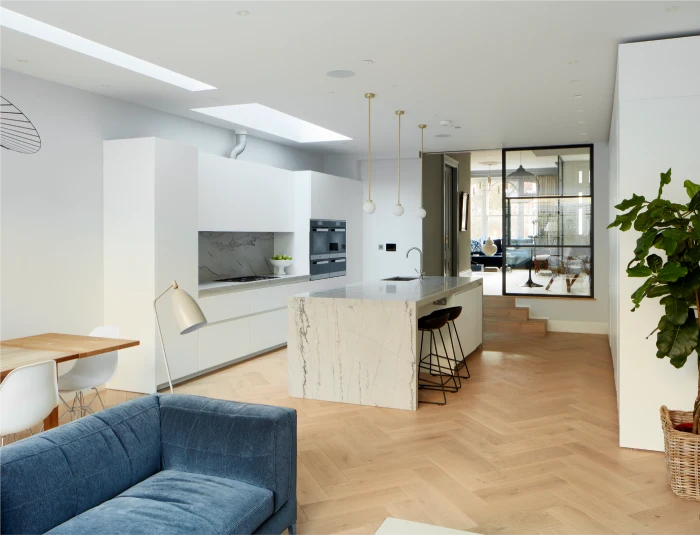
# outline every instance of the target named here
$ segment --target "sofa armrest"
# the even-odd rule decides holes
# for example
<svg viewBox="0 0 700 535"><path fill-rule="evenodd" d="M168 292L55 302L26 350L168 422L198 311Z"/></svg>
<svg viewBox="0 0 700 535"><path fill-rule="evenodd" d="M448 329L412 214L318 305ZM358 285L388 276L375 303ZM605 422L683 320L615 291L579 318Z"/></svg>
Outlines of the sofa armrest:
<svg viewBox="0 0 700 535"><path fill-rule="evenodd" d="M249 404L185 395L160 395L160 401L162 469L210 475L237 480L270 490L274 493L275 513L290 499L296 501L296 410L280 407Z"/></svg>

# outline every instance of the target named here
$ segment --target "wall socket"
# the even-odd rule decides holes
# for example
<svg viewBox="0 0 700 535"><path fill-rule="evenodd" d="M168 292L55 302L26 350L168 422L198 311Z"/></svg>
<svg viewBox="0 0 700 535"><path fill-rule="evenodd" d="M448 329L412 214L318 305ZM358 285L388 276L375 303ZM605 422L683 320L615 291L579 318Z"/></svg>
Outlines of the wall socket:
<svg viewBox="0 0 700 535"><path fill-rule="evenodd" d="M378 246L378 250L384 250L384 246L383 244L379 244Z"/></svg>

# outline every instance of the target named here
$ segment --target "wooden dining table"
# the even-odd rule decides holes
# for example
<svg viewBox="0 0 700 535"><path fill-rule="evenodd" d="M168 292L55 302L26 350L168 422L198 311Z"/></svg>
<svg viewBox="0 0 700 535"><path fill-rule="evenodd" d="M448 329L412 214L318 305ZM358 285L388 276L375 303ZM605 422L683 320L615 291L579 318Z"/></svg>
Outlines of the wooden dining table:
<svg viewBox="0 0 700 535"><path fill-rule="evenodd" d="M46 361L52 360L58 363L97 355L128 348L138 346L140 342L136 340L132 340L52 333L48 333L27 337L0 341L0 381L4 379L11 371L19 367ZM58 407L56 407L44 421L44 429L49 429L58 426Z"/></svg>

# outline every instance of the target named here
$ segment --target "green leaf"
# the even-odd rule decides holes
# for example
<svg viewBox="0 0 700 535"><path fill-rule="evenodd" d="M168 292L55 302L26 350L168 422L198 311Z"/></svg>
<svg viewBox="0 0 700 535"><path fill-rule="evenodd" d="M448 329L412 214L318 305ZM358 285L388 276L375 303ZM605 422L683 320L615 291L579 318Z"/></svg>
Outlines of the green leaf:
<svg viewBox="0 0 700 535"><path fill-rule="evenodd" d="M685 363L688 357L695 349L698 343L698 327L696 323L694 311L690 308L686 322L682 325L674 325L664 316L660 319L656 342L657 350L657 358L669 357L672 365L678 368L682 367Z"/></svg>
<svg viewBox="0 0 700 535"><path fill-rule="evenodd" d="M684 182L684 186L686 190L688 195L691 200L699 191L700 193L700 185L694 183L689 180L685 180Z"/></svg>
<svg viewBox="0 0 700 535"><path fill-rule="evenodd" d="M661 173L660 176L660 184L658 192L658 197L656 198L660 199L663 191L663 186L669 184L671 181L671 170L669 167L669 170L665 173Z"/></svg>
<svg viewBox="0 0 700 535"><path fill-rule="evenodd" d="M700 208L700 191L693 196L688 205L689 210L697 212Z"/></svg>
<svg viewBox="0 0 700 535"><path fill-rule="evenodd" d="M650 287L654 284L655 280L654 278L648 278L631 296L632 300L635 306L632 310L639 308L641 302L646 295Z"/></svg>
<svg viewBox="0 0 700 535"><path fill-rule="evenodd" d="M626 231L630 229L641 207L636 207L627 213L618 215L613 222L607 228L611 228L619 226L621 231Z"/></svg>
<svg viewBox="0 0 700 535"><path fill-rule="evenodd" d="M682 298L681 299L668 295L659 301L665 306L666 319L671 323L675 325L683 325L687 320L689 308L686 299Z"/></svg>
<svg viewBox="0 0 700 535"><path fill-rule="evenodd" d="M666 229L662 231L662 236L666 237L675 241L683 241L689 238L690 234L686 230L674 228L669 228L671 229Z"/></svg>
<svg viewBox="0 0 700 535"><path fill-rule="evenodd" d="M629 277L647 277L652 274L652 270L648 267L640 263L633 267L627 268L626 272Z"/></svg>
<svg viewBox="0 0 700 535"><path fill-rule="evenodd" d="M664 250L667 255L672 255L676 250L678 246L678 241L672 238L663 235L659 243L655 243L654 245Z"/></svg>
<svg viewBox="0 0 700 535"><path fill-rule="evenodd" d="M657 277L660 282L676 282L680 278L685 276L688 272L688 267L683 266L676 262L668 262L658 273Z"/></svg>
<svg viewBox="0 0 700 535"><path fill-rule="evenodd" d="M657 235L657 231L654 229L649 229L640 236L637 241L637 245L634 251L635 255L635 259L640 261L647 256L652 245L653 245Z"/></svg>
<svg viewBox="0 0 700 535"><path fill-rule="evenodd" d="M656 297L660 297L669 294L670 291L668 285L655 285L647 291L646 297L652 298Z"/></svg>
<svg viewBox="0 0 700 535"><path fill-rule="evenodd" d="M651 270L652 272L656 273L662 268L663 264L662 258L655 254L650 254L652 255L647 256L646 261L647 265Z"/></svg>
<svg viewBox="0 0 700 535"><path fill-rule="evenodd" d="M668 285L671 295L680 298L687 298L697 290L700 286L700 268L696 268L688 272L686 276L674 282L669 282Z"/></svg>
<svg viewBox="0 0 700 535"><path fill-rule="evenodd" d="M615 206L616 209L621 211L628 210L629 208L641 206L645 201L645 196L640 196L633 194L632 198L623 200L621 203ZM700 185L698 188L700 189Z"/></svg>

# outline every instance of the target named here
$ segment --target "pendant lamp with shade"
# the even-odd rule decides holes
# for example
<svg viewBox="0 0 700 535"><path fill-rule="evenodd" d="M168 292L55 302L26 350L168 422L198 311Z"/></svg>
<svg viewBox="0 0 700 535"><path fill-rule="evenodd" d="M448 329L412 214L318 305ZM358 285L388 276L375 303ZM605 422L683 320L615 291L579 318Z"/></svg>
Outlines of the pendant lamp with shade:
<svg viewBox="0 0 700 535"><path fill-rule="evenodd" d="M372 214L376 211L376 206L371 199L371 100L375 97L375 93L366 93L365 97L368 103L368 187L367 200L363 205L363 211L368 214Z"/></svg>
<svg viewBox="0 0 700 535"><path fill-rule="evenodd" d="M398 174L397 203L393 210L394 215L399 216L403 215L404 209L400 202L401 182L401 117L405 112L402 110L398 110L394 113L398 116Z"/></svg>
<svg viewBox="0 0 700 535"><path fill-rule="evenodd" d="M517 170L507 176L507 181L517 188L519 196L523 196L526 194L525 189L525 184L537 184L537 180L535 175L525 170L522 164L522 151L520 151L520 164Z"/></svg>
<svg viewBox="0 0 700 535"><path fill-rule="evenodd" d="M418 127L421 131L421 140L420 163L420 202L419 207L416 213L417 217L422 219L426 217L427 213L422 204L423 198L423 166L424 144L424 129L428 126L425 124L419 124Z"/></svg>

